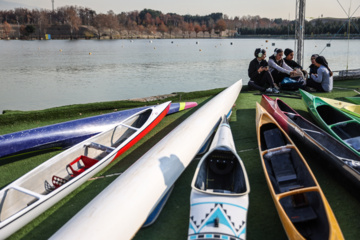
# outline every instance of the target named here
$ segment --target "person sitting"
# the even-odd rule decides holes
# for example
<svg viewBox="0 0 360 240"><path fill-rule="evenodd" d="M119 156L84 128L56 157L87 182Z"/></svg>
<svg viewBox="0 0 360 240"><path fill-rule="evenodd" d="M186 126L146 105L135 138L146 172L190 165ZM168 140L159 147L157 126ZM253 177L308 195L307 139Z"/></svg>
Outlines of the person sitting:
<svg viewBox="0 0 360 240"><path fill-rule="evenodd" d="M303 67L293 60L294 56L294 51L292 49L286 48L284 52L285 56L283 59L287 65L293 69L300 69L304 76L304 79L308 78L307 77L307 71L302 69L304 68Z"/></svg>
<svg viewBox="0 0 360 240"><path fill-rule="evenodd" d="M275 84L279 85L279 83L286 77L290 77L291 74L295 74L297 72L296 71L286 64L284 60L282 59L283 55L283 50L281 49L276 48L273 55L269 57L269 63L268 61L270 71L275 83Z"/></svg>
<svg viewBox="0 0 360 240"><path fill-rule="evenodd" d="M266 60L265 61L266 56L266 52L264 49L258 48L254 51L255 58L250 62L248 70L248 75L250 78L250 80L248 84L250 88L253 88L258 90L262 92L275 93L279 93L279 92L275 87L273 79L271 75L268 70L268 64Z"/></svg>
<svg viewBox="0 0 360 240"><path fill-rule="evenodd" d="M311 65L309 67L310 71L309 69L309 73L308 78L311 78L311 74L317 74L318 67L315 64L315 59L320 55L316 54L313 54L311 57Z"/></svg>
<svg viewBox="0 0 360 240"><path fill-rule="evenodd" d="M332 90L333 86L333 74L329 67L328 68L328 63L325 58L326 57L320 56L318 56L315 60L314 66L318 67L317 72L317 74L311 74L311 78L307 80L307 87L313 88L320 92L329 92Z"/></svg>

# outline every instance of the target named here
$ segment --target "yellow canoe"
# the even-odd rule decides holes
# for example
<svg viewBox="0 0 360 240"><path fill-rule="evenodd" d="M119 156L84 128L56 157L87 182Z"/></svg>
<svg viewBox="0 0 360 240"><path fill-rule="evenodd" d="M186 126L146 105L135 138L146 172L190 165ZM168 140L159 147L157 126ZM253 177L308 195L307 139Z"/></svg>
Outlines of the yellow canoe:
<svg viewBox="0 0 360 240"><path fill-rule="evenodd" d="M340 228L333 212L310 168L297 148L291 140L267 111L257 103L256 114L256 124L258 144L263 168L269 189L285 231L289 239L344 239Z"/></svg>
<svg viewBox="0 0 360 240"><path fill-rule="evenodd" d="M360 105L357 105L350 103L333 99L321 97L322 100L326 102L332 106L337 108L343 111L353 115L359 118L360 118Z"/></svg>

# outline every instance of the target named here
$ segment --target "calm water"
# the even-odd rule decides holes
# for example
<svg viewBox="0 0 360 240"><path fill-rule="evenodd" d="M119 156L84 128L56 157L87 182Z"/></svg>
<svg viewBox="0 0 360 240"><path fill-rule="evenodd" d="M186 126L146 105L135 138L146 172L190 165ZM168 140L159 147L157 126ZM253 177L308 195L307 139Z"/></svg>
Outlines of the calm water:
<svg viewBox="0 0 360 240"><path fill-rule="evenodd" d="M267 42L263 39L202 39L176 40L114 40L110 41L84 40L71 41L67 40L35 41L0 41L0 114L4 109L21 110L34 110L71 104L119 100L150 96L175 92L203 90L227 86L242 78L246 84L248 79L247 72L248 64L253 58L253 53L256 47L268 48L268 55L275 47L288 48L294 48L294 40L277 40L271 39ZM346 69L348 41L344 40L332 40L330 48L326 48L322 54L328 59L330 67L334 70ZM318 53L325 47L328 40L306 40L305 45L305 67L310 64L309 58L312 53ZM350 40L349 69L360 68L360 40Z"/></svg>

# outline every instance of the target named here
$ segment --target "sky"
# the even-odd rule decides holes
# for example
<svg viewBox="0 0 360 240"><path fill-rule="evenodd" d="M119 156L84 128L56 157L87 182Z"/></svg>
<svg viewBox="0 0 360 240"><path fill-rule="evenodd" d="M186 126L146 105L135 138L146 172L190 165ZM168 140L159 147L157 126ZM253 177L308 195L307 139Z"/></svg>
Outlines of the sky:
<svg viewBox="0 0 360 240"><path fill-rule="evenodd" d="M115 13L128 12L135 10L141 11L145 8L161 11L163 13L176 13L182 15L188 14L195 15L207 15L216 12L221 12L231 17L247 15L265 17L272 19L276 18L291 19L295 19L295 10L296 0L256 0L254 1L248 0L183 0L179 1L163 0L79 0L54 0L55 8L67 5L75 5L84 7L88 7L94 10L98 13L105 13L112 9ZM306 0L306 19L309 20L313 18L324 17L346 18L351 5L351 15L355 12L354 17L360 17L360 0ZM52 0L0 0L0 10L13 9L19 7L45 9L52 9Z"/></svg>

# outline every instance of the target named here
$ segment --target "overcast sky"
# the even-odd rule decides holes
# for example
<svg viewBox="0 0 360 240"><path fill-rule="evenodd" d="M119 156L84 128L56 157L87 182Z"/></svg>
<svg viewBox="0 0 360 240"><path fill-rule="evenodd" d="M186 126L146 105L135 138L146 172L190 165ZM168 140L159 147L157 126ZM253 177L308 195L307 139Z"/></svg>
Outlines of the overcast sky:
<svg viewBox="0 0 360 240"><path fill-rule="evenodd" d="M176 13L182 15L188 14L195 15L205 15L216 12L221 12L231 17L249 15L253 16L258 15L262 17L275 18L293 19L295 18L295 6L296 0L205 0L179 0L175 1L167 0L128 0L124 1L114 0L54 0L55 8L67 5L75 5L84 7L88 7L94 10L98 13L105 13L109 10L113 10L115 13L126 12L136 10L140 11L145 8L148 8L161 11L163 13ZM347 13L351 4L351 15L360 5L360 0L306 0L306 19L316 18L321 16L326 17L334 17L343 18L347 16L341 7L339 1ZM17 7L34 8L39 8L52 9L52 0L0 0L0 9L13 9ZM360 9L358 9L354 16L360 16Z"/></svg>

